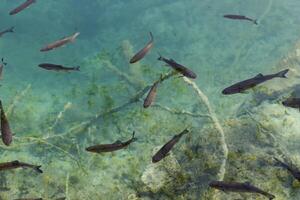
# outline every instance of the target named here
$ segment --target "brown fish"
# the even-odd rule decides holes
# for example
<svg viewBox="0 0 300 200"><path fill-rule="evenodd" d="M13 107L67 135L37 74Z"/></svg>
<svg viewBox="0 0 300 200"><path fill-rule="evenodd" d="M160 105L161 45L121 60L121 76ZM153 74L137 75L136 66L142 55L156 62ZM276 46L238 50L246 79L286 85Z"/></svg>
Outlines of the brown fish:
<svg viewBox="0 0 300 200"><path fill-rule="evenodd" d="M181 137L189 132L190 131L186 129L184 130L180 133L176 135L161 148L152 158L152 162L154 163L158 162L167 156L169 152L173 147L181 138Z"/></svg>
<svg viewBox="0 0 300 200"><path fill-rule="evenodd" d="M1 38L4 34L9 33L13 33L14 31L14 27L11 27L1 32L0 31L0 36Z"/></svg>
<svg viewBox="0 0 300 200"><path fill-rule="evenodd" d="M47 46L44 47L40 50L41 52L53 50L53 49L66 45L67 43L74 42L77 37L81 33L77 32L72 35L59 40L47 45Z"/></svg>
<svg viewBox="0 0 300 200"><path fill-rule="evenodd" d="M283 105L287 107L289 107L296 108L300 110L300 98L291 98L293 97L289 98L282 102Z"/></svg>
<svg viewBox="0 0 300 200"><path fill-rule="evenodd" d="M2 101L0 100L1 117L1 135L3 143L8 146L11 144L12 140L12 133L10 129L9 123L7 119L2 105Z"/></svg>
<svg viewBox="0 0 300 200"><path fill-rule="evenodd" d="M190 78L195 79L197 76L193 71L182 65L173 60L174 59L169 59L165 58L160 55L158 59L159 60L164 62L175 70L182 74L182 75L187 77Z"/></svg>
<svg viewBox="0 0 300 200"><path fill-rule="evenodd" d="M67 67L60 65L47 63L44 63L37 65L42 68L47 70L60 71L68 72L73 71L80 71L80 67L79 66L75 67Z"/></svg>
<svg viewBox="0 0 300 200"><path fill-rule="evenodd" d="M144 101L143 107L146 108L147 108L154 102L157 92L157 88L160 82L161 81L156 81L152 86L145 100Z"/></svg>
<svg viewBox="0 0 300 200"><path fill-rule="evenodd" d="M211 187L216 189L221 190L225 192L229 191L230 192L240 192L257 193L263 195L269 198L269 200L271 200L275 198L275 196L256 187L252 185L248 182L243 183L233 182L216 181L212 181L209 185Z"/></svg>
<svg viewBox="0 0 300 200"><path fill-rule="evenodd" d="M265 75L259 74L254 77L237 83L230 86L226 88L222 91L222 94L227 95L235 94L238 93L242 93L249 89L254 87L262 83L272 79L275 78L287 78L286 75L288 73L289 69L286 69L284 70L274 74Z"/></svg>
<svg viewBox="0 0 300 200"><path fill-rule="evenodd" d="M44 172L40 169L41 165L38 166L34 165L21 162L17 160L14 161L2 163L0 163L0 171L5 170L15 169L18 168L30 168L34 170L39 173L43 173Z"/></svg>
<svg viewBox="0 0 300 200"><path fill-rule="evenodd" d="M257 25L258 25L257 20L252 19L245 16L241 15L227 14L229 15L225 15L222 17L235 20L246 20L252 22Z"/></svg>
<svg viewBox="0 0 300 200"><path fill-rule="evenodd" d="M1 59L0 70L0 79L2 79L2 74L4 66L8 65L7 64L6 61L5 63L3 58Z"/></svg>
<svg viewBox="0 0 300 200"><path fill-rule="evenodd" d="M20 12L28 7L32 4L36 2L36 0L26 0L26 2L25 2L16 8L9 12L11 13L8 14L13 15L14 15Z"/></svg>
<svg viewBox="0 0 300 200"><path fill-rule="evenodd" d="M143 58L150 50L153 46L153 43L154 39L152 34L150 31L150 40L144 48L143 48L131 58L130 62L131 64L137 62Z"/></svg>
<svg viewBox="0 0 300 200"><path fill-rule="evenodd" d="M132 137L132 138L127 141L123 142L122 142L118 140L114 143L110 144L102 144L93 146L86 148L86 151L95 152L93 153L98 153L111 152L119 150L124 148L131 144L133 142L137 140L137 138L135 138L135 132L133 132Z"/></svg>

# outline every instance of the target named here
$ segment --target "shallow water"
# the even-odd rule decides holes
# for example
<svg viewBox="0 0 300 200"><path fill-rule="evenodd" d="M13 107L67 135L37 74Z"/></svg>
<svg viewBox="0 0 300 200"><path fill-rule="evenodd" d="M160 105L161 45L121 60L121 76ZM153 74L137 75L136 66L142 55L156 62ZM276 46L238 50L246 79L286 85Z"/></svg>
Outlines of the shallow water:
<svg viewBox="0 0 300 200"><path fill-rule="evenodd" d="M299 188L289 173L273 165L272 156L286 157L300 168L300 156L297 150L299 113L296 109L284 108L280 103L281 99L290 95L292 89L296 89L299 68L297 63L282 64L282 60L296 50L300 31L299 0L229 0L222 2L218 0L127 0L88 0L67 0L37 1L28 8L13 16L8 15L9 11L21 4L22 0L3 0L0 7L0 31L14 25L16 33L9 33L0 38L0 55L8 64L4 69L1 85L1 98L14 135L13 143L8 147L1 143L1 162L16 160L42 165L43 174L37 174L30 170L14 170L1 172L0 186L10 188L6 191L0 191L1 199L12 199L30 197L78 199L254 199L265 199L256 195L225 194L208 188L208 182L218 179L243 182L248 181L276 195L276 199L300 199ZM145 109L141 106L145 96L130 105L125 104L141 90L171 70L158 60L158 53L175 60L192 69L198 76L194 82L207 97L209 105L203 101L204 96L182 78L170 78L159 87L155 106ZM274 73L288 67L293 69L287 80L275 79L248 93L225 96L220 93L225 87L261 73L266 74ZM150 164L154 150L187 127L192 131L174 147L171 155L157 165ZM94 154L85 151L86 147L96 144L128 140L135 129L138 140L125 149L114 153ZM154 47L141 62L129 65L129 58L149 41L149 30L154 34ZM39 52L41 48L54 41L77 32L81 32L75 42L49 52ZM43 70L37 65L45 62L81 67L80 72L60 73ZM224 19L223 14L242 14L258 20L259 26L250 22ZM225 137L229 153L224 152L222 130ZM225 174L218 173L226 156ZM267 130L261 132L261 125ZM253 113L255 120L247 112ZM222 129L218 130L217 121ZM218 121L212 120L212 114Z"/></svg>

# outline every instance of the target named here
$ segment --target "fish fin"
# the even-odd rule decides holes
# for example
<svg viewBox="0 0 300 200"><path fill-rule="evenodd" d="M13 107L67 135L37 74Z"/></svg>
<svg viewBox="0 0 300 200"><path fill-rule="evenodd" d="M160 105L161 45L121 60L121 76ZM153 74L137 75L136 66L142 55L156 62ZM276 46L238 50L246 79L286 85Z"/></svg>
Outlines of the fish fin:
<svg viewBox="0 0 300 200"><path fill-rule="evenodd" d="M137 140L137 138L135 136L135 131L133 131L132 136L132 140L131 138L132 142L133 142Z"/></svg>
<svg viewBox="0 0 300 200"><path fill-rule="evenodd" d="M287 78L287 76L286 75L289 70L290 69L286 69L282 71L281 71L274 75L277 77L283 78Z"/></svg>
<svg viewBox="0 0 300 200"><path fill-rule="evenodd" d="M113 143L114 144L119 144L123 143L119 140L118 140Z"/></svg>
<svg viewBox="0 0 300 200"><path fill-rule="evenodd" d="M40 173L44 173L43 172L40 168L41 168L41 165L34 167L35 170Z"/></svg>
<svg viewBox="0 0 300 200"><path fill-rule="evenodd" d="M152 32L150 30L149 35L150 33L150 37L151 43L154 39Z"/></svg>
<svg viewBox="0 0 300 200"><path fill-rule="evenodd" d="M251 182L247 181L245 182L244 183L244 184L249 185L251 184L249 183Z"/></svg>
<svg viewBox="0 0 300 200"><path fill-rule="evenodd" d="M259 78L263 77L263 74L260 73L256 75L255 78Z"/></svg>
<svg viewBox="0 0 300 200"><path fill-rule="evenodd" d="M9 29L10 30L8 31L13 33L14 31L14 27L12 27Z"/></svg>
<svg viewBox="0 0 300 200"><path fill-rule="evenodd" d="M76 66L78 67L75 67L75 70L80 71L80 66Z"/></svg>
<svg viewBox="0 0 300 200"><path fill-rule="evenodd" d="M158 56L158 60L163 60L163 59L162 55L158 52L157 51L159 58Z"/></svg>
<svg viewBox="0 0 300 200"><path fill-rule="evenodd" d="M256 25L258 25L258 20L256 19L252 21L254 22L253 23Z"/></svg>

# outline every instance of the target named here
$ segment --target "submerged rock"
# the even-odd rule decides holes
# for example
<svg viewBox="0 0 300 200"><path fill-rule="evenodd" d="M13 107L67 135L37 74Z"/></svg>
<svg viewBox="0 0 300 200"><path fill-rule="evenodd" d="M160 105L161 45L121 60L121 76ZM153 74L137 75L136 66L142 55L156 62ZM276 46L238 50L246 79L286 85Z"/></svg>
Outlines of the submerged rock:
<svg viewBox="0 0 300 200"><path fill-rule="evenodd" d="M179 173L181 173L181 168L173 153L171 151L169 155L165 158L159 162L154 164L152 163L148 165L143 173L142 178L141 176L142 181L151 192L155 193L159 191L161 189L166 186L168 187L172 185L172 181L174 181ZM158 147L154 148L153 153L157 152L161 147Z"/></svg>

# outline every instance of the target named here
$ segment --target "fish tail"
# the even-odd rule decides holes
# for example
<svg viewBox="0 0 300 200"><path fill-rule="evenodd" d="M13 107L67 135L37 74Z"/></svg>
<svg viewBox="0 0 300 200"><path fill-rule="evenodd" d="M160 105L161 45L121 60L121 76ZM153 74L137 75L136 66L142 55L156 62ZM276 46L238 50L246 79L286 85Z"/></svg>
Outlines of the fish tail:
<svg viewBox="0 0 300 200"><path fill-rule="evenodd" d="M11 27L8 31L13 33L14 31L14 27Z"/></svg>
<svg viewBox="0 0 300 200"><path fill-rule="evenodd" d="M151 43L154 39L152 32L150 30L149 35L150 33L150 37Z"/></svg>
<svg viewBox="0 0 300 200"><path fill-rule="evenodd" d="M158 60L163 60L163 59L162 55L158 52L157 51L159 58L158 56Z"/></svg>
<svg viewBox="0 0 300 200"><path fill-rule="evenodd" d="M75 67L75 70L80 71L80 66L76 66L78 67Z"/></svg>
<svg viewBox="0 0 300 200"><path fill-rule="evenodd" d="M277 77L283 78L287 78L287 76L286 75L289 70L290 69L286 69L282 71L281 71L274 75Z"/></svg>
<svg viewBox="0 0 300 200"><path fill-rule="evenodd" d="M34 167L34 168L37 172L42 173L44 172L40 169L41 167L41 165L37 166Z"/></svg>
<svg viewBox="0 0 300 200"><path fill-rule="evenodd" d="M137 138L135 136L135 131L133 131L132 135L132 139L131 139L133 142L137 140Z"/></svg>
<svg viewBox="0 0 300 200"><path fill-rule="evenodd" d="M252 21L254 22L253 23L256 25L258 25L258 20L256 19Z"/></svg>

